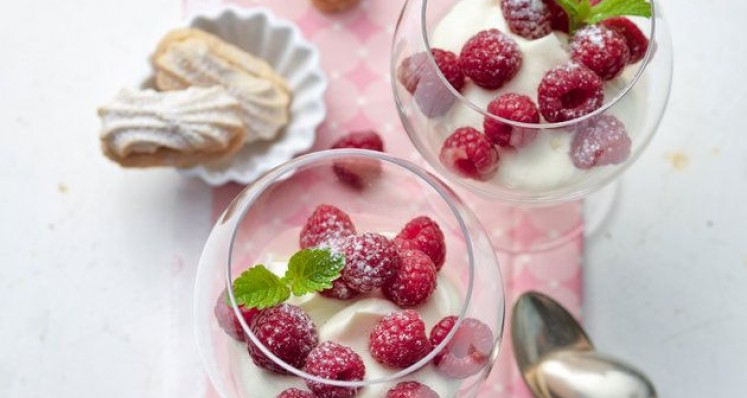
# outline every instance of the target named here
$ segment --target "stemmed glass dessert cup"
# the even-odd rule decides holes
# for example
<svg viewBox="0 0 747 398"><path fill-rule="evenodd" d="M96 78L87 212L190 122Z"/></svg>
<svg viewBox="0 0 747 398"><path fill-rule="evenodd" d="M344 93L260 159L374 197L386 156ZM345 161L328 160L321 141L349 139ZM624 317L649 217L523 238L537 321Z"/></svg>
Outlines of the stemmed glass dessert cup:
<svg viewBox="0 0 747 398"><path fill-rule="evenodd" d="M620 76L604 83L604 102L598 109L574 119L550 123L543 117L539 124L522 123L499 117L487 111L489 102L498 96L519 87L537 103L537 88L544 73L552 67L568 60L568 35L557 32L533 41L514 36L523 55L523 65L514 79L528 79L520 82L511 81L498 90L490 91L479 88L468 79L461 91L452 86L438 67L432 49L448 50L459 56L461 47L466 40L479 31L496 26L496 15L501 15L499 0L407 0L404 6L396 29L392 52L391 66L392 86L401 119L410 139L429 165L455 187L463 188L498 206L514 206L524 208L552 206L583 198L615 181L642 153L656 131L665 110L671 86L672 52L670 34L657 1L651 0L653 15L650 19L639 17L630 18L651 41L642 60L626 67ZM443 158L442 148L447 138L460 128L471 127L483 133L485 123L500 123L533 140L518 149L497 147L500 156L495 173L487 178L476 178L465 175ZM607 160L598 162L578 151L584 130L594 129L602 138L614 135L621 125L627 148L613 148ZM422 77L417 87L403 80L403 69L414 67ZM571 93L561 101L572 103L575 99ZM559 243L563 237L556 236L551 239ZM593 141L587 149L594 151ZM509 32L504 26L500 31Z"/></svg>
<svg viewBox="0 0 747 398"><path fill-rule="evenodd" d="M497 354L504 324L505 300L499 267L488 237L475 216L444 183L418 166L382 153L355 149L345 149L312 153L299 157L274 169L242 191L217 220L204 248L197 275L194 306L198 346L209 377L220 396L226 398L272 398L291 386L307 390L304 380L311 380L325 386L359 388L357 397L383 397L389 389L402 382L417 381L439 392L442 397L474 397L487 377ZM239 342L222 329L215 312L227 289L238 275L257 264L271 265L285 262L299 247L299 232L311 213L320 204L334 205L349 214L358 233L374 232L393 237L408 220L424 215L436 221L445 235L446 260L438 275L438 285L427 303L412 309L421 315L427 332L446 315L457 316L457 323L443 341L416 363L404 369L391 369L376 363L367 349L371 327L391 309L400 310L376 291L348 301L323 298L316 293L300 298L319 331L319 343L339 338L361 356L366 366L366 376L361 380L330 380L311 375L284 362L263 345L242 316L232 289L227 290L230 307L239 322L239 337L249 343ZM453 375L445 361L436 366L434 358L439 352L469 350L471 342L465 342L460 327L476 320L486 326L488 338L483 333L482 352L473 359L474 353L461 353L474 368L467 374ZM255 367L247 352L247 344L252 344L288 375L281 375ZM354 185L333 170L341 165L356 171L359 178ZM333 315L351 311L343 320ZM369 302L360 310L354 305Z"/></svg>

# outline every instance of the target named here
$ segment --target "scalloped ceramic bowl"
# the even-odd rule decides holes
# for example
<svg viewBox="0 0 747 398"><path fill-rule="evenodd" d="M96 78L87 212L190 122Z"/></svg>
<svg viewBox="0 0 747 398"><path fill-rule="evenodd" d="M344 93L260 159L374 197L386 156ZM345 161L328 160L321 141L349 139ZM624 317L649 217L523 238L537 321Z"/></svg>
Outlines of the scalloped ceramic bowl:
<svg viewBox="0 0 747 398"><path fill-rule="evenodd" d="M253 142L246 145L234 156L229 159L180 170L182 174L201 178L210 185L217 186L230 182L250 183L269 170L310 149L314 142L316 130L327 114L324 99L328 81L321 68L318 49L303 37L300 31L292 22L278 18L270 11L264 8L241 9L235 8L222 8L214 14L200 14L192 17L189 25L214 34L254 55L267 61L287 82L292 92L292 100L290 106L290 122L274 140Z"/></svg>

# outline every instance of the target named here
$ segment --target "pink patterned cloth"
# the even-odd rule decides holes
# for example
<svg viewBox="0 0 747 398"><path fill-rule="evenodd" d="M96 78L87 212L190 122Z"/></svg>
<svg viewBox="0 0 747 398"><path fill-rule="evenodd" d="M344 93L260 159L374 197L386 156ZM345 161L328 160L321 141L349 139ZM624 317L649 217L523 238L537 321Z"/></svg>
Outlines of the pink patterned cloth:
<svg viewBox="0 0 747 398"><path fill-rule="evenodd" d="M391 41L396 21L404 0L363 0L359 7L343 14L325 15L315 10L308 0L185 0L184 7L188 14L201 9L229 4L242 7L262 6L270 9L277 15L295 22L309 39L320 48L322 65L331 82L327 93L328 117L319 130L313 151L329 148L335 139L351 130L374 129L383 134L388 152L422 165L423 161L410 142L400 124L390 88L389 66ZM528 290L542 291L556 298L579 316L581 306L582 280L581 265L583 242L583 223L580 204L576 203L545 209L518 209L490 202L457 188L458 193L480 217L496 248L506 285L506 302L509 307L521 293ZM530 398L513 359L509 322L510 312L506 319L506 329L499 359L480 397L487 398ZM214 190L213 209L216 218L231 200L244 187L236 185L228 185ZM538 244L556 236L571 236L563 243L548 250L539 250ZM213 391L208 397L218 397Z"/></svg>

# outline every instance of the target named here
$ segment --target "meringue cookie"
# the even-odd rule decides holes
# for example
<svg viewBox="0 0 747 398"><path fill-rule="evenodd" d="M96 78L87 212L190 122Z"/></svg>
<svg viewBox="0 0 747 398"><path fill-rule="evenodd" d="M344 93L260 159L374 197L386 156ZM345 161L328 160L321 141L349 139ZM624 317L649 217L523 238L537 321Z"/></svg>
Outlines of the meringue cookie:
<svg viewBox="0 0 747 398"><path fill-rule="evenodd" d="M247 132L240 116L242 112L239 102L222 87L215 86L210 88L195 87L184 90L165 92L150 90L139 91L124 89L110 103L99 108L98 113L102 121L101 141L104 154L124 167L143 167L168 166L187 167L212 160L222 159L235 153L246 141Z"/></svg>

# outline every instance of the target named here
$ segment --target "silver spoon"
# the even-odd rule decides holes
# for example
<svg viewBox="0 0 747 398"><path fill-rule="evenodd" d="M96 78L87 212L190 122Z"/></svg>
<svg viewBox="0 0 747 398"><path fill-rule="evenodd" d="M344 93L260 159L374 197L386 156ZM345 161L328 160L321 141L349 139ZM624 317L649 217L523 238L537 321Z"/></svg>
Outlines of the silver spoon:
<svg viewBox="0 0 747 398"><path fill-rule="evenodd" d="M550 297L533 291L522 295L515 304L512 319L512 341L516 359L525 381L536 398L656 398L656 393L652 384L642 372L623 362L596 352L590 340L582 328L568 311Z"/></svg>

